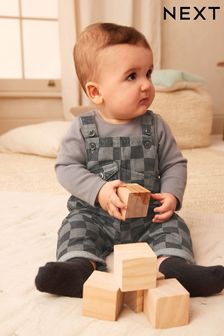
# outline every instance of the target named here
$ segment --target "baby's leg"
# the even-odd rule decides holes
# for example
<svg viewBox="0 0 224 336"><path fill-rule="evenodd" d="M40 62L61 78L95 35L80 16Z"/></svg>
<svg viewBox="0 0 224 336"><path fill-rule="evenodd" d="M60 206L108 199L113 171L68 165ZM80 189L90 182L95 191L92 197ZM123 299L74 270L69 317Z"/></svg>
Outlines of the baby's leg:
<svg viewBox="0 0 224 336"><path fill-rule="evenodd" d="M224 267L220 265L207 267L188 263L187 261L179 257L172 257L165 258L161 261L159 257L158 261L160 265L159 266L159 271L165 275L165 278L176 278L189 292L191 297L203 296L204 297L219 293L224 289Z"/></svg>
<svg viewBox="0 0 224 336"><path fill-rule="evenodd" d="M174 214L169 221L159 224L154 224L150 233L151 238L153 238L153 247L157 255L162 257L158 257L159 271L164 274L165 278L176 278L189 292L191 297L200 296L209 296L221 292L224 287L224 267L219 265L217 266L212 266L208 267L196 265L193 262L193 256L191 239L189 230L182 218L175 214Z"/></svg>
<svg viewBox="0 0 224 336"><path fill-rule="evenodd" d="M58 295L73 297L82 297L83 287L84 282L85 282L94 270L94 263L87 259L83 258L74 258L70 260L63 262L49 262L44 267L40 267L37 275L35 281L36 288L40 291Z"/></svg>
<svg viewBox="0 0 224 336"><path fill-rule="evenodd" d="M36 277L35 282L37 289L43 292L65 296L76 297L82 297L83 285L95 268L95 262L90 260L96 260L101 269L106 268L104 257L112 251L111 242L105 229L106 225L97 210L89 207L82 208L80 211L76 209L76 201L73 202L74 211L70 212L63 222L62 226L59 231L58 237L57 254L57 262L50 262L40 268Z"/></svg>

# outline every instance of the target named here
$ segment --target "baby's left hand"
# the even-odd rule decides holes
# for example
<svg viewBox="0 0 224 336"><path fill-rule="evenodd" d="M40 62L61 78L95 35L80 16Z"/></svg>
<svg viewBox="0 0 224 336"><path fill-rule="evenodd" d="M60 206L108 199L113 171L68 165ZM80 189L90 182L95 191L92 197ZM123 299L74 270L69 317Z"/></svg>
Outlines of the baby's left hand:
<svg viewBox="0 0 224 336"><path fill-rule="evenodd" d="M156 213L152 221L155 223L160 223L169 220L169 219L173 214L176 209L177 204L177 200L175 196L169 193L157 193L155 194L151 194L151 197L156 200L158 200L161 204L160 206L155 208L154 211Z"/></svg>

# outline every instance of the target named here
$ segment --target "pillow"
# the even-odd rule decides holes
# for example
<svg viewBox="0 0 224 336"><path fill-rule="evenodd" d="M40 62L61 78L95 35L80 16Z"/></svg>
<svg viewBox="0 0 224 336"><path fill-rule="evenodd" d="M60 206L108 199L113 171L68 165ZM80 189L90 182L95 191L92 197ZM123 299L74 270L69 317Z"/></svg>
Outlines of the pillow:
<svg viewBox="0 0 224 336"><path fill-rule="evenodd" d="M10 152L30 154L38 155L46 157L56 157L62 140L66 133L69 127L70 123L69 121L54 121L50 122L47 122L36 124L19 127L11 130L4 134L0 135L0 152Z"/></svg>
<svg viewBox="0 0 224 336"><path fill-rule="evenodd" d="M206 147L210 145L211 137L213 113L212 100L210 96L204 88L201 88L197 90L177 90L173 92L157 92L155 98L150 107L151 110L160 115L169 125L179 148L184 149Z"/></svg>
<svg viewBox="0 0 224 336"><path fill-rule="evenodd" d="M200 77L190 73L184 72L177 70L167 69L163 69L165 70L154 70L152 74L152 81L157 91L163 91L167 92L185 89L194 89L198 87L203 85L204 81L204 79Z"/></svg>

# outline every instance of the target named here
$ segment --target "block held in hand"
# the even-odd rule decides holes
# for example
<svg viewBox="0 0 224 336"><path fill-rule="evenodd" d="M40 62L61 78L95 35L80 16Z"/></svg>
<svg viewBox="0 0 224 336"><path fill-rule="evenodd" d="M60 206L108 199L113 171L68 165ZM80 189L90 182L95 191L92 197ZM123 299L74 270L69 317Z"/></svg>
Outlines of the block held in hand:
<svg viewBox="0 0 224 336"><path fill-rule="evenodd" d="M128 218L131 218L144 217L147 215L150 197L151 192L147 189L136 183L132 183L128 184L125 184L117 189L117 193L122 202L126 204L127 208L121 210L122 218L124 220Z"/></svg>

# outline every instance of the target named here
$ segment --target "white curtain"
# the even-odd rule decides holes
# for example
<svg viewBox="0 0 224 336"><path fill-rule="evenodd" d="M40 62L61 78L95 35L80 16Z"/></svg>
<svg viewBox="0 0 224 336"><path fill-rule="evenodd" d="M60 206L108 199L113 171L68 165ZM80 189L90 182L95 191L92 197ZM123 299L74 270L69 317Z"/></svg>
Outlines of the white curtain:
<svg viewBox="0 0 224 336"><path fill-rule="evenodd" d="M160 68L161 50L161 0L65 0L59 0L59 20L61 43L62 83L62 88L64 115L66 119L71 119L70 108L79 105L89 104L88 100L83 92L80 88L75 72L72 56L72 51L78 34L88 25L95 22L111 22L124 25L129 25L134 27L140 31L145 35L151 46L154 54L154 64L155 68Z"/></svg>

